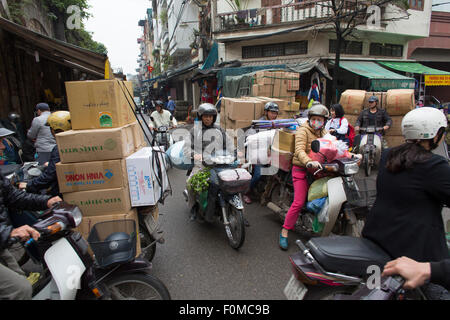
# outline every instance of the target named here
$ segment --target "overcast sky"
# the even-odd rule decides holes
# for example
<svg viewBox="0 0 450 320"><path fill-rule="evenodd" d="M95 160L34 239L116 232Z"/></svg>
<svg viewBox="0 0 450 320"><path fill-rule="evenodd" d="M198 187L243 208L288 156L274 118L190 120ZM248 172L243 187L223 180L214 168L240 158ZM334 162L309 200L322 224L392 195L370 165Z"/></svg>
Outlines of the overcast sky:
<svg viewBox="0 0 450 320"><path fill-rule="evenodd" d="M442 5L433 7L433 10L436 11L443 11L450 12L450 4L444 4L446 5ZM450 2L450 0L433 0L433 4L437 4Z"/></svg>
<svg viewBox="0 0 450 320"><path fill-rule="evenodd" d="M85 26L87 31L93 32L93 39L104 44L107 47L109 59L113 68L123 68L124 73L136 74L135 69L139 67L137 61L139 53L139 47L136 39L142 36L143 28L138 26L138 21L145 18L147 8L151 8L151 1L147 0L89 0L88 2L91 7L89 11L92 15L90 19L85 21Z"/></svg>

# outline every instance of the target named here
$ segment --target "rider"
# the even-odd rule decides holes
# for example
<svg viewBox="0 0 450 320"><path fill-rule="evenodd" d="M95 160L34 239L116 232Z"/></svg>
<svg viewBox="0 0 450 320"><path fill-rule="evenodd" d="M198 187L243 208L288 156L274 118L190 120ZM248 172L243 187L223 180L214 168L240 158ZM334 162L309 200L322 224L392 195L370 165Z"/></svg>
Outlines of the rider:
<svg viewBox="0 0 450 320"><path fill-rule="evenodd" d="M160 127L163 126L169 127L168 128L177 126L177 122L176 120L169 111L163 108L164 104L161 100L157 100L159 101L156 101L156 110L151 114L150 119L150 126L149 126L151 130L158 130L156 129Z"/></svg>
<svg viewBox="0 0 450 320"><path fill-rule="evenodd" d="M394 258L405 256L420 262L431 261L439 261L450 258L449 252L446 242L444 225L441 213L444 205L450 205L450 166L446 159L431 152L436 149L443 138L447 122L445 115L435 108L423 107L409 112L402 121L402 132L407 142L395 148L386 150L382 153L377 181L377 194L375 203L367 219L362 235L376 243Z"/></svg>
<svg viewBox="0 0 450 320"><path fill-rule="evenodd" d="M319 104L311 107L308 113L308 121L303 124L297 131L295 135L295 151L293 161L292 173L294 189L294 200L286 216L284 223L283 228L279 237L279 245L281 249L288 250L288 234L289 230L293 230L301 210L306 200L308 191L307 172L306 167L311 168L318 169L322 167L318 161L314 161L308 156L311 150L311 144L315 139L321 138L327 134L325 127L326 122L329 117L329 110L324 106Z"/></svg>
<svg viewBox="0 0 450 320"><path fill-rule="evenodd" d="M0 163L5 165L9 164L13 164L22 163L18 152L18 148L20 143L17 139L13 137L14 134L15 133L5 128L0 128Z"/></svg>
<svg viewBox="0 0 450 320"><path fill-rule="evenodd" d="M8 209L19 209L37 211L44 210L51 207L57 202L63 201L58 197L53 197L41 195L28 194L15 188L6 180L0 176L0 300L9 299L9 300L26 299L31 299L32 289L30 282L25 277L25 275L11 254L7 249L9 238L19 238L23 242L32 238L36 240L41 236L36 230L27 225L14 229L10 222Z"/></svg>
<svg viewBox="0 0 450 320"><path fill-rule="evenodd" d="M386 132L392 125L392 120L386 110L378 107L379 101L378 96L373 96L369 98L369 108L362 111L357 120L355 124L355 131L359 132L360 128L366 128L370 126L373 126L377 128L383 128ZM358 151L361 139L361 135L359 134L355 136L354 142L354 146ZM381 137L383 149L387 149L388 148L386 140L382 137Z"/></svg>
<svg viewBox="0 0 450 320"><path fill-rule="evenodd" d="M197 113L201 124L196 123L190 131L190 144L185 143L183 151L186 159L194 160L194 166L187 181L194 175L204 169L202 162L206 155L206 148L212 143L214 144L221 143L221 145L217 145L215 150L221 150L225 149L230 152L235 150L234 142L226 133L224 130L215 124L217 117L217 110L213 104L205 103L199 106ZM195 191L188 189L183 192L188 199L188 205L191 210L191 220L196 220L195 201ZM212 222L213 220L212 214L206 214L205 218L208 222ZM208 199L208 203L216 200L209 197L213 196L213 192L209 192ZM216 135L221 135L222 139L219 141L211 140L218 137Z"/></svg>
<svg viewBox="0 0 450 320"><path fill-rule="evenodd" d="M49 194L53 196L60 195L56 171L56 164L61 161L57 144L52 150L48 166L46 167L44 172L40 176L35 178L27 183L23 182L19 184L19 188L25 190L30 193L37 193L41 190L50 188ZM51 132L53 136L59 133L71 130L72 128L71 123L70 112L66 111L58 111L53 113L48 117L46 125L50 127Z"/></svg>
<svg viewBox="0 0 450 320"><path fill-rule="evenodd" d="M339 140L341 140L347 143L350 148L350 140L346 136L349 130L349 124L348 120L344 117L345 113L343 108L341 104L333 104L330 108L331 119L327 123L325 128L329 131L330 134L334 136Z"/></svg>
<svg viewBox="0 0 450 320"><path fill-rule="evenodd" d="M277 103L273 102L269 102L265 105L264 110L264 116L259 119L261 121L273 121L277 119L279 114L279 107ZM261 167L261 166L257 165L253 166L253 174L250 189L250 191L242 197L245 203L250 204L252 203L252 200L250 196L252 191L255 187L261 177ZM260 132L266 129L259 129L256 131Z"/></svg>

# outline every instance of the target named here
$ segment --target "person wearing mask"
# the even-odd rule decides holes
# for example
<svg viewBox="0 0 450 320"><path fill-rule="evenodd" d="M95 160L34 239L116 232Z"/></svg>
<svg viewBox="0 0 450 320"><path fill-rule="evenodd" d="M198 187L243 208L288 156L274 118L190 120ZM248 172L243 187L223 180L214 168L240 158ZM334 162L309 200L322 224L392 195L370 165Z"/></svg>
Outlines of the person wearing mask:
<svg viewBox="0 0 450 320"><path fill-rule="evenodd" d="M278 117L279 111L279 107L277 103L273 102L268 102L264 108L264 116L259 119L261 121L275 121ZM261 166L255 165L253 168L253 172L251 184L249 192L247 194L243 195L243 199L246 204L252 204L251 193L260 179L261 179ZM267 129L258 129L257 132L262 131Z"/></svg>
<svg viewBox="0 0 450 320"><path fill-rule="evenodd" d="M56 171L56 164L60 162L60 156L58 148L56 144L51 153L48 165L40 176L33 179L27 183L23 182L19 184L19 189L25 189L29 193L38 193L42 190L49 189L48 194L54 196L60 195ZM70 112L66 111L58 111L53 113L48 117L46 126L50 127L52 135L55 136L56 134L71 130L72 129L70 117Z"/></svg>
<svg viewBox="0 0 450 320"><path fill-rule="evenodd" d="M37 160L41 166L46 163L50 160L51 153L56 144L55 138L51 133L50 127L46 126L47 120L51 113L48 104L44 103L39 103L36 107L36 115L38 116L33 119L31 127L28 131L27 136L30 140L34 141L34 145L38 156Z"/></svg>
<svg viewBox="0 0 450 320"><path fill-rule="evenodd" d="M355 131L359 132L360 128L366 128L372 126L378 128L383 128L386 132L392 125L392 120L386 110L378 107L379 100L377 96L373 96L369 98L369 108L362 111L357 120L355 124ZM361 140L361 135L355 135L354 144L355 147L358 151ZM382 141L383 149L387 149L388 148L386 140L382 137L380 137Z"/></svg>
<svg viewBox="0 0 450 320"><path fill-rule="evenodd" d="M325 127L326 122L329 117L329 111L324 105L315 105L308 111L308 121L298 128L295 135L295 150L293 160L292 174L294 190L294 200L286 216L282 230L279 236L279 245L282 250L288 250L288 234L289 230L293 230L302 208L306 200L308 191L307 172L307 168L318 169L322 167L320 163L312 160L309 156L312 141L321 138L327 134Z"/></svg>
<svg viewBox="0 0 450 320"><path fill-rule="evenodd" d="M338 104L333 104L330 108L331 119L326 124L325 128L330 134L334 136L339 140L346 142L350 148L350 140L346 136L349 130L349 124L348 120L344 117L345 115L342 105Z"/></svg>
<svg viewBox="0 0 450 320"><path fill-rule="evenodd" d="M27 241L31 238L36 240L41 236L36 230L27 225L22 226L18 228L14 228L11 224L8 210L25 210L36 211L45 210L52 207L56 203L62 201L60 197L53 197L40 195L28 194L13 187L9 182L0 176L0 273L0 300L29 300L32 296L32 286L25 276L25 274L9 251L7 250L10 238L18 238L23 242Z"/></svg>
<svg viewBox="0 0 450 320"><path fill-rule="evenodd" d="M436 262L450 258L449 252L446 241L444 224L441 213L444 205L450 206L450 166L447 160L441 156L433 153L442 141L447 125L447 119L442 112L434 108L423 107L409 112L402 120L402 132L406 142L399 146L386 150L382 153L377 180L377 193L375 202L362 231L362 236L374 242L382 248L394 259L404 256L419 262Z"/></svg>

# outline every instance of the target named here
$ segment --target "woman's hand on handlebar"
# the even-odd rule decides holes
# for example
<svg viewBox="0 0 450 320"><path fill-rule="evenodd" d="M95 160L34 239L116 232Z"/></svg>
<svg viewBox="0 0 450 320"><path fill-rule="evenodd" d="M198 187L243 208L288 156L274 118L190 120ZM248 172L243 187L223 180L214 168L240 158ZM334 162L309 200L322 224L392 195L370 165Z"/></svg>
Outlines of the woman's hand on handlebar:
<svg viewBox="0 0 450 320"><path fill-rule="evenodd" d="M406 281L404 285L404 289L413 289L422 286L426 280L430 279L431 275L431 268L430 263L420 263L406 257L401 257L401 258L388 262L385 267L382 276L386 276L399 275L403 277Z"/></svg>
<svg viewBox="0 0 450 320"><path fill-rule="evenodd" d="M27 183L25 182L21 182L20 184L19 182L18 188L21 190L25 190L27 186Z"/></svg>
<svg viewBox="0 0 450 320"><path fill-rule="evenodd" d="M58 196L52 198L50 198L47 203L48 208L52 208L53 205L59 202L60 202L64 201Z"/></svg>
<svg viewBox="0 0 450 320"><path fill-rule="evenodd" d="M20 238L21 241L24 242L28 241L31 237L32 238L36 241L40 238L40 233L31 227L27 225L25 225L18 228L12 230L11 235L10 233L10 238Z"/></svg>
<svg viewBox="0 0 450 320"><path fill-rule="evenodd" d="M320 162L316 161L311 161L307 163L306 167L309 169L323 169L322 164L321 166Z"/></svg>

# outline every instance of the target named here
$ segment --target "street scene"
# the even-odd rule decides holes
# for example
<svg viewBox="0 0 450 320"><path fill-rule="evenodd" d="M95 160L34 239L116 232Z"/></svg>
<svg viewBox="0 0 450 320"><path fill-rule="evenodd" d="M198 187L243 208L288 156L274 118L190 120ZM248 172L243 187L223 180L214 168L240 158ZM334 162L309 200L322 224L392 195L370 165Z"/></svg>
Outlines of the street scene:
<svg viewBox="0 0 450 320"><path fill-rule="evenodd" d="M332 0L130 0L126 2L99 0L0 0L0 300L166 300L191 302L174 306L168 313L181 317L274 316L280 311L265 301L304 303L298 300L450 300L450 269L450 2L437 0ZM212 307L207 301L225 302Z"/></svg>

